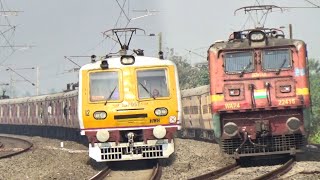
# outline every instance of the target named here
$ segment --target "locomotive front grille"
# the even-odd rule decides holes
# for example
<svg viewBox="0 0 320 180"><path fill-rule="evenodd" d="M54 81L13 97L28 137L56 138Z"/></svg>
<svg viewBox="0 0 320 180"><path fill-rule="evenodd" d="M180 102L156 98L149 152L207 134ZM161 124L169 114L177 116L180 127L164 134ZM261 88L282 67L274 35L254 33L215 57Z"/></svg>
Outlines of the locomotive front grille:
<svg viewBox="0 0 320 180"><path fill-rule="evenodd" d="M101 155L101 159L104 160L121 160L123 155L131 155L130 150L129 152L130 147L106 147L100 149ZM156 145L154 146L137 146L133 147L133 155L142 154L143 159L144 158L148 158L163 157L163 149L162 145Z"/></svg>
<svg viewBox="0 0 320 180"><path fill-rule="evenodd" d="M276 136L270 136L262 138L258 138L254 140L251 141L256 144L256 146L251 143L248 141L240 148L239 149L237 153L241 156L241 154L249 154L268 153L285 152L289 153L293 150L301 150L304 146L306 141L305 140L304 136L300 134L289 134L291 135L280 136L282 135ZM226 139L222 140L222 148L225 153L232 155L235 153L237 148L241 146L242 140L239 138L235 138L233 139Z"/></svg>

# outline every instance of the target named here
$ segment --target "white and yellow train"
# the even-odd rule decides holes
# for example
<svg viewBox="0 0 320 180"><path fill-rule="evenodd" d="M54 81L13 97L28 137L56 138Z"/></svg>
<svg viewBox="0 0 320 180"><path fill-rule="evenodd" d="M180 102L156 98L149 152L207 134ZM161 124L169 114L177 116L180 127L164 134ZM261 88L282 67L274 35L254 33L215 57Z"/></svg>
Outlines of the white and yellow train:
<svg viewBox="0 0 320 180"><path fill-rule="evenodd" d="M106 161L137 160L142 159L168 158L175 151L174 142L174 134L180 127L182 115L180 90L176 66L172 61L149 57L124 55L119 57L107 58L99 61L95 61L82 67L79 72L78 114L81 134L87 136L89 143L89 156L99 162Z"/></svg>

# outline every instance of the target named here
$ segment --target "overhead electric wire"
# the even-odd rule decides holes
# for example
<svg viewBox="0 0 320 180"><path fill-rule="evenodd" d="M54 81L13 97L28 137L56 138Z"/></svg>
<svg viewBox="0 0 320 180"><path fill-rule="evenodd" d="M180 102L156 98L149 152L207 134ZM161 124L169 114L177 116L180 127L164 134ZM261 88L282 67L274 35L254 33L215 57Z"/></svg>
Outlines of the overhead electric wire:
<svg viewBox="0 0 320 180"><path fill-rule="evenodd" d="M126 0L124 1L123 6L120 5L118 1L119 0L116 0L118 4L118 5L120 8L122 13L126 16L127 20L127 23L125 27L126 29L131 21L130 17L129 19L128 17L124 11L124 5L126 4ZM114 42L114 44L109 52L109 54L112 53L113 50L118 43L117 41L115 44ZM123 31L119 36L120 39L123 35ZM119 19L122 14L120 12L120 15L118 19ZM129 5L129 0L128 2L128 7ZM116 28L116 26L113 27ZM128 11L129 13L129 8Z"/></svg>
<svg viewBox="0 0 320 180"><path fill-rule="evenodd" d="M35 84L20 74L13 69L9 67L8 68L8 69L16 74L22 78L26 81L30 83L34 86L35 86Z"/></svg>
<svg viewBox="0 0 320 180"><path fill-rule="evenodd" d="M101 45L107 38L109 38L111 37L107 36L102 40L94 47L86 51L86 52L91 51L95 49ZM115 24L114 23L114 28L116 28L118 24L120 19L122 16L123 11L120 11L120 12ZM119 6L122 10L124 8L127 1L128 0L124 0L122 7L121 5ZM113 46L112 50L110 50L110 53L113 49L114 47ZM115 1L119 2L117 0ZM113 45L115 46L117 44ZM129 5L129 2L128 3Z"/></svg>
<svg viewBox="0 0 320 180"><path fill-rule="evenodd" d="M129 22L130 20L130 18L125 14L127 13L125 13L123 8L121 8L121 6L118 0L116 0L116 1L124 15L127 19ZM125 5L126 1L126 0L124 2Z"/></svg>
<svg viewBox="0 0 320 180"><path fill-rule="evenodd" d="M319 8L320 8L320 6L315 4L315 3L308 1L310 0L304 0L307 2Z"/></svg>
<svg viewBox="0 0 320 180"><path fill-rule="evenodd" d="M244 30L245 27L250 18L248 15L247 18L241 29L242 30Z"/></svg>
<svg viewBox="0 0 320 180"><path fill-rule="evenodd" d="M4 10L5 7L4 6L2 0L0 0L1 9ZM7 16L5 16L6 22L7 20L8 25L12 26ZM10 10L8 7L7 9L10 11Z"/></svg>
<svg viewBox="0 0 320 180"><path fill-rule="evenodd" d="M16 50L13 51L6 57L0 62L0 65L2 65L14 54Z"/></svg>

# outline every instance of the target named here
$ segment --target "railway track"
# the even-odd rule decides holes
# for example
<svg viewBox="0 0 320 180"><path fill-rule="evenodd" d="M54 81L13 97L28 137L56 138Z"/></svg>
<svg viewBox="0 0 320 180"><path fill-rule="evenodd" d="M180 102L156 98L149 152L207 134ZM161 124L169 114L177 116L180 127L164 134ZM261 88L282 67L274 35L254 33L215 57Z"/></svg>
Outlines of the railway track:
<svg viewBox="0 0 320 180"><path fill-rule="evenodd" d="M238 163L233 163L235 164L232 164L228 166L221 168L217 170L215 170L206 174L201 175L190 179L188 180L206 180L215 179L223 176L228 173L237 169L241 167L240 166Z"/></svg>
<svg viewBox="0 0 320 180"><path fill-rule="evenodd" d="M291 170L293 166L295 163L294 159L293 158L291 159L284 164L278 168L274 169L276 170L270 171L270 172L256 178L254 179L257 180L268 180L275 179L281 176Z"/></svg>
<svg viewBox="0 0 320 180"><path fill-rule="evenodd" d="M208 173L189 179L190 180L203 180L216 179L224 176L228 174L233 171L237 170L237 169L241 168L241 165L237 163L235 163L230 165ZM286 173L291 170L295 162L293 158L291 159L281 166L267 173L255 178L255 180L266 180L275 179Z"/></svg>
<svg viewBox="0 0 320 180"><path fill-rule="evenodd" d="M21 139L13 137L0 136L0 148L1 146L0 153L0 159L11 157L27 151L34 145L32 143L26 140Z"/></svg>
<svg viewBox="0 0 320 180"><path fill-rule="evenodd" d="M113 170L109 167L104 168L104 169L89 179L92 180L103 180L107 179L109 180L116 179L114 180L121 179L130 179L149 180L160 180L162 172L162 168L158 163L151 168L144 169L134 170L125 171Z"/></svg>

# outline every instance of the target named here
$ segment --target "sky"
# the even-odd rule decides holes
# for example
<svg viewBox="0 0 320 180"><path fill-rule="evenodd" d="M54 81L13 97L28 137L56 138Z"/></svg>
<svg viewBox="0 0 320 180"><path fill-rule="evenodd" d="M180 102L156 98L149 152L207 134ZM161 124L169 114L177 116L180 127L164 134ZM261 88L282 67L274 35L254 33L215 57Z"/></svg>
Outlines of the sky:
<svg viewBox="0 0 320 180"><path fill-rule="evenodd" d="M127 27L136 27L144 29L145 33L139 32L133 37L130 49L144 49L147 56L156 56L158 51L158 33L161 32L163 37L162 45L164 52L173 47L176 55L181 55L191 63L205 61L206 49L217 40L225 40L232 32L246 28L250 28L254 26L248 15L241 11L234 15L234 11L243 6L262 4L272 4L280 6L313 6L304 0L259 0L231 0L225 1L197 0L117 0L88 0L30 0L26 1L16 0L1 0L5 10L19 10L18 16L8 16L10 24L17 26L15 31L4 33L11 44L33 46L28 48L15 48L15 52L11 56L12 50L8 48L0 48L0 83L13 83L13 87L16 96L34 95L36 91L32 84L37 82L36 70L31 67L39 67L39 87L41 95L61 91L66 88L66 83L74 83L78 81L78 72L67 73L66 71L79 67L63 57L68 57L81 66L89 62L90 58L75 58L69 56L89 56L93 54L102 56L110 52L115 52L119 50L119 46L112 40L103 36L102 32L115 27L125 27L128 21L124 15L119 17L121 10L118 3L122 6L125 1L124 11L131 20ZM283 32L288 33L288 23L293 25L293 37L304 40L308 45L308 51L309 57L319 59L320 53L318 49L320 41L319 24L317 20L320 16L320 9L289 9L282 12L278 11L269 14L264 27L285 27ZM153 15L135 19L146 14L143 12L137 12L133 10L145 10L145 9L158 11ZM26 81L11 71L6 71L9 67L31 82ZM8 23L3 15L0 19L0 25ZM0 86L6 90L10 95L10 86ZM6 44L6 40L0 35L0 43ZM320 5L320 0L314 0L310 2ZM157 36L147 36L152 33ZM251 18L256 18L254 13ZM5 28L1 27L2 33Z"/></svg>

